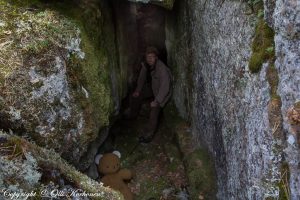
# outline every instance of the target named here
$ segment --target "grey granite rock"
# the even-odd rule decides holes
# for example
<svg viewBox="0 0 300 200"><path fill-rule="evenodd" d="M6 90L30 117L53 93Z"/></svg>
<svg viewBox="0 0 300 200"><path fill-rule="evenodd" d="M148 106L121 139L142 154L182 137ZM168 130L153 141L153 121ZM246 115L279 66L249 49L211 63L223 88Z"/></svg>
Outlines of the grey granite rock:
<svg viewBox="0 0 300 200"><path fill-rule="evenodd" d="M170 15L167 20L167 39L166 43L169 53L169 62L173 69L175 76L173 99L182 117L192 121L194 139L199 143L206 145L215 159L215 163L218 176L218 199L264 199L268 197L278 198L280 190L277 186L281 176L280 167L284 159L288 160L291 173L290 185L292 199L299 198L299 162L299 149L292 134L288 133L288 142L281 138L276 138L273 133L275 128L270 122L271 115L267 109L271 99L270 94L270 88L267 78L268 63L264 64L261 71L257 74L250 73L247 65L251 52L251 47L256 21L256 16L247 14L247 3L232 1L199 1L191 0L175 4L176 15ZM287 109L299 101L300 89L299 75L300 71L299 28L299 3L294 1L265 1L265 18L269 25L275 29L276 59L275 65L278 70L279 78L278 94L282 97L282 115L284 119L284 132L290 132L286 114ZM287 142L287 148L282 151Z"/></svg>

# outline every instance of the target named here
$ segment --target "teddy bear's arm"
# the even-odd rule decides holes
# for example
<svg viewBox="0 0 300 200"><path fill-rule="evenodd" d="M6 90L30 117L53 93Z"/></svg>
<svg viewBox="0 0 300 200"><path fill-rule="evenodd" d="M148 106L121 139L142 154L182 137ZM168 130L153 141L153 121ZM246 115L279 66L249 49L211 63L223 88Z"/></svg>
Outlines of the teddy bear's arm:
<svg viewBox="0 0 300 200"><path fill-rule="evenodd" d="M133 175L131 171L127 169L121 169L118 173L120 177L124 180L128 180L132 178Z"/></svg>

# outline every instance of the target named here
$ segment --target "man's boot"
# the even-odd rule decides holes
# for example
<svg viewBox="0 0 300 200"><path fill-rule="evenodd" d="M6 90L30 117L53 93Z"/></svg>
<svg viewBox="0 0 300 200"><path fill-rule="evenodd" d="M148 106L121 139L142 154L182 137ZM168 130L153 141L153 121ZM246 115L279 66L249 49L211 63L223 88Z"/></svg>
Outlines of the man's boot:
<svg viewBox="0 0 300 200"><path fill-rule="evenodd" d="M161 107L157 106L159 107L151 107L150 116L148 123L144 132L143 131L143 136L139 137L139 142L142 143L147 143L151 142L154 137L155 132L157 128L158 120L161 108Z"/></svg>

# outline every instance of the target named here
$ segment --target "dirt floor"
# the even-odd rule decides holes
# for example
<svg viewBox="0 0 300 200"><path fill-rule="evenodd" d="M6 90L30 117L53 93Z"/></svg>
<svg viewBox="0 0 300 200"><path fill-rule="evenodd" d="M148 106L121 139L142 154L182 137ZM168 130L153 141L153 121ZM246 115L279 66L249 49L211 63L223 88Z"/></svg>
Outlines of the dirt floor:
<svg viewBox="0 0 300 200"><path fill-rule="evenodd" d="M104 149L112 149L120 151L122 155L122 167L133 170L135 174L134 178L128 184L134 194L135 194L136 200L173 200L177 199L184 200L189 199L186 189L187 185L187 179L185 175L184 167L181 159L181 155L177 145L174 132L167 126L162 116L158 130L152 142L148 144L138 144L138 137L147 121L148 114L145 112L140 115L137 120L118 120L111 129L111 136Z"/></svg>

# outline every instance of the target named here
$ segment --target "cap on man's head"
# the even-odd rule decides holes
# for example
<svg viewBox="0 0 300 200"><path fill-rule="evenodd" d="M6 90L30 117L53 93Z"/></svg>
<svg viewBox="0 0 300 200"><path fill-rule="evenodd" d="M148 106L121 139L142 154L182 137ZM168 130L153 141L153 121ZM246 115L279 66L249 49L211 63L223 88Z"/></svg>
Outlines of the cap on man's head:
<svg viewBox="0 0 300 200"><path fill-rule="evenodd" d="M157 48L153 47L154 46L150 46L146 48L146 52L145 53L146 55L149 54L153 53L154 54L158 56L159 52L158 52Z"/></svg>

